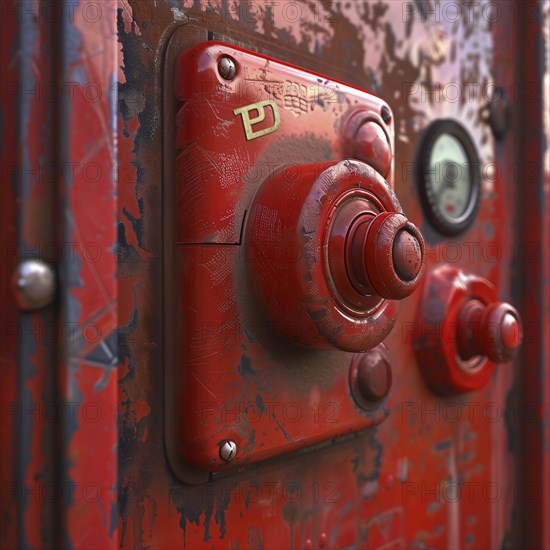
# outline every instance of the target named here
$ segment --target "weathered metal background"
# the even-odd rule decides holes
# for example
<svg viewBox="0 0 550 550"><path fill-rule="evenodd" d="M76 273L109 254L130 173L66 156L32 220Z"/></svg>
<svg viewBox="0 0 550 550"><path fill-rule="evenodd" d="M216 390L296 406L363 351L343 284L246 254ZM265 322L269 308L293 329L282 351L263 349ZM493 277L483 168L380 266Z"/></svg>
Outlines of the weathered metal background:
<svg viewBox="0 0 550 550"><path fill-rule="evenodd" d="M2 356L2 546L24 548L84 547L91 548L115 547L117 538L116 499L117 475L117 361L116 194L116 2L62 2L22 0L2 3ZM15 313L10 281L16 260L38 257L57 267L59 289L56 304L38 313Z"/></svg>
<svg viewBox="0 0 550 550"><path fill-rule="evenodd" d="M1 7L2 104L0 115L2 168L1 348L1 547L148 548L550 548L550 380L550 258L548 48L549 2L508 1L468 3L447 1L289 2L146 0L7 1ZM192 24L204 28L208 39L225 39L377 94L391 105L396 120L395 189L406 215L422 230L428 245L428 270L443 262L461 266L490 280L498 288L499 298L517 305L525 323L525 342L516 363L499 367L484 389L443 399L429 390L416 363L411 342L421 291L402 303L397 325L386 342L392 354L393 380L389 416L381 425L339 444L261 464L198 486L185 486L171 472L164 452L163 225L163 76L166 46L176 27ZM433 120L445 117L460 120L472 133L485 169L478 222L457 238L442 240L424 220L411 167L422 130ZM8 284L15 264L26 253L44 258L58 267L60 289L56 306L35 314L18 313ZM512 125L502 142L494 139L484 114L494 84L504 88L512 106ZM48 101L48 83L62 87L60 96ZM43 170L51 163L57 172Z"/></svg>

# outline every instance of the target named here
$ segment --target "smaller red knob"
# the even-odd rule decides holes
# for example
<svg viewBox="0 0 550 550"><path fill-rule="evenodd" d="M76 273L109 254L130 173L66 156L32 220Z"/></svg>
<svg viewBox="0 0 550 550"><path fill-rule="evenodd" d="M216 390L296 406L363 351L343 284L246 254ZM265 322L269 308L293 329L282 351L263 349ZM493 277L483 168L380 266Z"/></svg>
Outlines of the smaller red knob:
<svg viewBox="0 0 550 550"><path fill-rule="evenodd" d="M391 167L392 153L388 138L380 125L371 120L367 120L360 126L355 135L353 141L353 156L358 159L364 161L386 178Z"/></svg>
<svg viewBox="0 0 550 550"><path fill-rule="evenodd" d="M418 286L424 262L424 240L418 229L401 214L393 212L384 212L374 216L360 216L350 229L348 237L349 244L347 257L348 269L352 284L359 289L370 288L375 294L387 299L398 300L409 296Z"/></svg>
<svg viewBox="0 0 550 550"><path fill-rule="evenodd" d="M518 311L508 303L502 302L495 302L486 306L477 300L471 300L462 307L458 317L457 338L457 346L460 357L466 360L478 355L485 356L496 364L510 361L521 344L523 338L521 321Z"/></svg>
<svg viewBox="0 0 550 550"><path fill-rule="evenodd" d="M387 397L390 391L392 383L392 377L391 362L388 349L382 344L364 353L355 354L350 367L350 386L351 392L358 406L365 410L372 410L378 407L381 401Z"/></svg>
<svg viewBox="0 0 550 550"><path fill-rule="evenodd" d="M375 348L364 355L358 364L357 377L358 388L363 398L370 402L377 401L384 398L389 392L391 387L392 379L391 365L386 355Z"/></svg>

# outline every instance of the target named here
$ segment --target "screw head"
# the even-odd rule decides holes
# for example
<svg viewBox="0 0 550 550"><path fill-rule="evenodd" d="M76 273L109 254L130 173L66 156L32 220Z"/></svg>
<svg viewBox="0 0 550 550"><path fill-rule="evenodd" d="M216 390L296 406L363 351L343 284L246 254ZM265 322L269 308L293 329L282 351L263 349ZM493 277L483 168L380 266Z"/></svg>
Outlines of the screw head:
<svg viewBox="0 0 550 550"><path fill-rule="evenodd" d="M234 61L230 57L224 56L219 60L218 65L218 71L221 77L226 80L230 81L234 79L236 75L236 66Z"/></svg>
<svg viewBox="0 0 550 550"><path fill-rule="evenodd" d="M381 116L383 121L387 124L391 121L392 117L391 111L388 107L384 105L381 109Z"/></svg>
<svg viewBox="0 0 550 550"><path fill-rule="evenodd" d="M45 307L53 302L55 295L55 289L56 283L54 269L48 264L39 260L27 260L20 263L14 273L12 279L12 284L17 301L21 309L31 311L35 311Z"/></svg>
<svg viewBox="0 0 550 550"><path fill-rule="evenodd" d="M226 440L220 447L219 455L222 460L226 462L230 462L236 455L237 451L237 446L235 442L230 440Z"/></svg>

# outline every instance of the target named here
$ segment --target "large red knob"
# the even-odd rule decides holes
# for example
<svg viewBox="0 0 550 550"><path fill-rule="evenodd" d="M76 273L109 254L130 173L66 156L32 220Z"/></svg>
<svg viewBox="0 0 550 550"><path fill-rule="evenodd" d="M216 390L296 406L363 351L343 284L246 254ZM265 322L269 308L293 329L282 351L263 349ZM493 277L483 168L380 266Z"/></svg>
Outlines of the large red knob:
<svg viewBox="0 0 550 550"><path fill-rule="evenodd" d="M247 222L244 241L250 281L266 316L276 322L282 332L302 344L313 347L334 347L350 351L366 351L382 342L394 325L397 311L394 301L405 298L413 292L422 278L424 263L424 241L418 229L407 220L392 189L376 170L362 162L348 160L337 163L301 165L298 173L284 170L273 175L258 191Z"/></svg>
<svg viewBox="0 0 550 550"><path fill-rule="evenodd" d="M485 356L495 363L503 363L511 360L521 344L522 340L522 325L518 311L508 303L502 302L495 302L486 306L477 300L471 300L462 307L458 317L457 343L458 351L462 359L468 360L477 355Z"/></svg>

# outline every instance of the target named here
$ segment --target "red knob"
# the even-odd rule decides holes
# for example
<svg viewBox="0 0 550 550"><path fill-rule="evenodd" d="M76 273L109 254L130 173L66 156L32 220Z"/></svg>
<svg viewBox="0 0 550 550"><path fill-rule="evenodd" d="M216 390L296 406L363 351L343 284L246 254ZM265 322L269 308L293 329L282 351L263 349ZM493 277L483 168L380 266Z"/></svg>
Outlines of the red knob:
<svg viewBox="0 0 550 550"><path fill-rule="evenodd" d="M319 348L336 348L358 352L369 350L381 343L393 327L397 313L395 301L408 296L418 285L423 274L424 256L424 241L417 228L406 219L391 187L373 168L360 161L346 160L334 163L301 165L299 179L286 170L278 171L262 185L255 196L244 234L247 268L252 288L256 295L263 314L270 317L290 339L304 345Z"/></svg>
<svg viewBox="0 0 550 550"><path fill-rule="evenodd" d="M375 348L370 353L366 353L358 363L357 376L357 384L362 397L368 401L377 401L384 398L390 391L392 380L391 364L386 354L383 353Z"/></svg>
<svg viewBox="0 0 550 550"><path fill-rule="evenodd" d="M353 156L367 163L386 178L391 168L392 152L387 135L379 124L371 120L367 120L360 126L355 135L353 141Z"/></svg>
<svg viewBox="0 0 550 550"><path fill-rule="evenodd" d="M458 317L457 342L458 352L462 359L467 360L478 355L485 356L495 363L503 363L511 360L519 347L523 338L521 321L518 311L508 303L502 302L494 302L487 306L477 300L471 300L462 307Z"/></svg>
<svg viewBox="0 0 550 550"><path fill-rule="evenodd" d="M403 215L393 212L384 212L375 216L366 214L358 217L349 230L347 241L346 259L348 275L354 288L361 293L374 293L384 298L398 300L409 296L417 287L421 279L420 275L424 264L424 240L418 229Z"/></svg>

